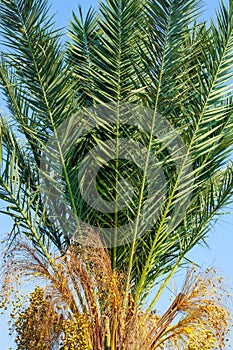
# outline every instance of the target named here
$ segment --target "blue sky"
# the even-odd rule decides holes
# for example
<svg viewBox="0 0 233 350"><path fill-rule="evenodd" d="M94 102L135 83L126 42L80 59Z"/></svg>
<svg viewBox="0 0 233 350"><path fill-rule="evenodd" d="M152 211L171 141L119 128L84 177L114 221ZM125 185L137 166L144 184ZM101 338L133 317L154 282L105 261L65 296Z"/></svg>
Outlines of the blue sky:
<svg viewBox="0 0 233 350"><path fill-rule="evenodd" d="M191 251L189 255L190 259L205 267L212 265L214 265L225 278L229 280L230 287L233 287L233 256L232 252L233 248L233 214L229 214L222 218L209 234L207 241L209 248L198 246ZM85 11L90 5L96 8L98 1L90 0L68 0L64 1L56 0L50 0L52 8L52 12L57 12L55 17L58 27L66 27L68 24L73 10L76 11L79 3ZM7 323L6 315L0 318L0 350L7 350L10 346L14 348L13 342L8 338ZM214 15L214 8L218 5L218 0L206 0L204 3L205 12L202 17L208 18ZM8 231L10 227L10 222L6 218L0 217L0 234ZM0 109L2 108L0 100Z"/></svg>

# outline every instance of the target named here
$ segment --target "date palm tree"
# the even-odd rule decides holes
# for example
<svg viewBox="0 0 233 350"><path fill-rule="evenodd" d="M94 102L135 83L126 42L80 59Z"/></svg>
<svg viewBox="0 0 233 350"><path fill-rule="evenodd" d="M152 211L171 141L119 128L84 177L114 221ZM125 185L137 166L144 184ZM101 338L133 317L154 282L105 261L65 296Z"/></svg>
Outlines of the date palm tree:
<svg viewBox="0 0 233 350"><path fill-rule="evenodd" d="M124 274L125 299L121 302L127 306L129 292L139 308L143 306L152 288L157 284L157 291L151 300L147 312L152 312L159 297L176 270L187 263L187 253L197 244L204 241L215 219L232 199L233 171L229 156L232 147L233 109L231 82L233 57L233 9L230 1L228 8L222 3L214 20L208 25L199 19L202 4L197 0L144 0L106 0L100 2L98 14L91 8L84 17L80 8L78 15L74 14L69 26L69 39L64 43L61 31L56 29L46 0L0 0L0 26L3 39L0 66L0 83L7 109L7 117L0 116L0 198L7 204L0 212L13 218L13 227L8 239L8 246L25 237L38 255L53 268L53 252L63 257L73 244L79 246L85 244L83 240L90 230L101 238L101 244L107 247L113 271ZM93 193L102 197L97 200Z"/></svg>

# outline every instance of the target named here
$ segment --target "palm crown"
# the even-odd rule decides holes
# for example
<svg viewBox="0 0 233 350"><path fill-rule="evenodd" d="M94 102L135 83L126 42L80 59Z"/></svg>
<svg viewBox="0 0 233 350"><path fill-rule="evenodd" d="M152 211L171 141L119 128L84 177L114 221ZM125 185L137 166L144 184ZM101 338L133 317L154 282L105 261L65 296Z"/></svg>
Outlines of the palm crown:
<svg viewBox="0 0 233 350"><path fill-rule="evenodd" d="M12 217L14 224L9 239L9 245L19 236L26 236L38 253L51 263L51 252L55 249L63 255L73 241L71 231L76 232L78 241L82 232L86 230L84 222L96 230L104 228L101 232L102 240L107 244L113 270L125 273L126 289L131 290L137 303L142 302L155 283L160 283L160 287L150 306L151 310L170 277L181 264L186 262L185 257L188 251L208 234L212 220L229 202L232 196L233 180L232 164L227 162L232 144L233 119L232 91L230 87L233 59L233 15L231 1L228 9L221 3L216 19L208 25L203 22L197 21L201 6L198 0L139 1L135 0L101 0L98 14L91 8L84 17L80 8L78 16L74 14L69 27L69 38L65 44L61 44L61 31L56 30L46 0L2 0L0 7L0 22L4 48L1 55L0 70L0 83L8 109L8 119L2 116L0 122L0 152L1 162L0 185L0 198L9 204L1 212ZM82 161L93 148L99 148L98 161L102 167L95 178L98 192L106 202L116 203L120 193L121 183L130 183L134 191L124 211L99 211L90 207L83 198L83 193L77 183L77 174L81 169ZM121 158L121 139L143 145L128 161ZM70 142L70 131L86 124L90 131L79 136L68 152L63 153L65 141ZM41 183L41 172L55 195L52 201ZM132 232L130 239L121 239L121 229L126 223ZM150 186L153 176L157 186L158 194L150 199ZM158 167L162 168L166 185L160 187ZM59 163L61 175L58 180L53 177ZM87 186L84 193L91 196L91 191ZM148 216L145 221L143 215L145 206ZM157 206L162 200L163 204L157 213ZM139 169L140 157L145 161ZM85 168L92 172L92 163ZM105 229L112 237L104 236ZM156 156L156 163L151 160L151 156ZM81 177L85 184L85 171ZM147 221L153 222L149 228Z"/></svg>

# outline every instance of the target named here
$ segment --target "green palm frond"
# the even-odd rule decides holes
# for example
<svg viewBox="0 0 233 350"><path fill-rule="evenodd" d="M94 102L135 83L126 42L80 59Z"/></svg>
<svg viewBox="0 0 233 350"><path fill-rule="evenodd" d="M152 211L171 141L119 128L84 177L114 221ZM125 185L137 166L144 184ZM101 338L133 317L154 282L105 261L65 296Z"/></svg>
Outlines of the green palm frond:
<svg viewBox="0 0 233 350"><path fill-rule="evenodd" d="M154 109L156 102L159 102L157 108L162 114L170 107L168 114L178 105L180 106L185 94L185 82L184 77L189 71L188 66L198 54L200 47L196 46L191 42L188 46L186 42L191 34L191 28L202 26L194 23L201 11L201 2L192 0L183 2L174 0L164 1L155 1L151 0L148 5L148 32L146 37L144 38L145 42L146 50L141 50L141 58L143 65L143 71L147 72L149 84L148 84L145 98L148 104ZM201 40L200 34L197 40Z"/></svg>
<svg viewBox="0 0 233 350"><path fill-rule="evenodd" d="M41 154L51 133L56 131L56 126L71 115L75 110L76 106L75 99L74 82L70 79L71 73L68 66L64 62L63 57L64 57L59 40L60 33L54 29L53 19L48 16L49 9L47 5L47 1L40 2L36 1L3 1L0 6L1 10L0 23L1 29L1 33L5 39L4 45L10 49L3 57L1 65L1 85L8 104L11 119L15 121L15 130L18 130L26 139L26 146L31 157L31 162L36 161L37 165L37 177ZM57 246L61 247L61 241L58 236ZM44 236L49 235L45 231ZM41 202L42 207L46 204ZM66 177L67 183L69 184L68 178ZM60 140L57 138L58 145ZM47 212L47 216L51 215Z"/></svg>
<svg viewBox="0 0 233 350"><path fill-rule="evenodd" d="M26 235L36 249L50 261L50 257L48 248L48 244L50 244L45 220L46 218L46 209L41 207L40 188L36 186L35 173L33 173L33 164L28 165L26 162L26 154L11 132L9 130L6 123L2 120L0 125L1 135L1 140L3 145L7 143L7 148L3 147L1 154L0 191L0 195L1 199L8 203L5 210L1 210L1 213L8 215L13 218L15 225L15 235L19 232ZM8 148L10 143L12 148ZM18 163L22 160L22 164Z"/></svg>
<svg viewBox="0 0 233 350"><path fill-rule="evenodd" d="M2 208L1 213L8 215L13 219L14 223L13 229L9 238L9 242L13 241L17 235L25 234L40 251L44 253L44 249L50 250L53 246L58 248L61 252L63 248L64 240L61 236L61 232L50 218L47 211L47 205L40 188L38 168L32 154L24 141L18 139L5 119L1 117L0 122L1 139L0 180L0 198L6 202L5 209Z"/></svg>
<svg viewBox="0 0 233 350"><path fill-rule="evenodd" d="M144 2L136 1L129 1L123 0L119 1L113 0L109 0L100 3L100 14L99 25L103 33L101 37L101 44L96 52L96 62L98 74L97 78L101 84L105 83L104 94L98 98L102 101L125 101L130 99L130 93L140 87L134 79L135 77L133 64L137 62L138 58L138 53L136 49L136 43L141 42L142 30L142 26L145 20L144 11Z"/></svg>
<svg viewBox="0 0 233 350"><path fill-rule="evenodd" d="M78 18L74 12L73 15L73 20L70 26L70 35L72 42L68 44L68 61L73 68L73 79L77 80L77 86L76 84L77 91L79 98L79 105L83 105L93 104L92 97L97 87L95 85L95 79L93 75L94 55L95 47L99 45L100 29L98 25L97 14L91 7L87 13L86 18L84 18L81 7L79 7L79 16Z"/></svg>
<svg viewBox="0 0 233 350"><path fill-rule="evenodd" d="M202 186L201 194L197 195L193 200L192 206L186 216L187 220L184 228L186 232L186 244L194 246L197 238L201 237L201 233L203 235L203 239L205 239L206 235L209 231L212 224L213 219L219 214L220 215L223 208L230 204L232 199L233 189L233 170L231 162L226 169L218 172L206 182L204 186ZM194 229L200 233L197 236L193 233ZM191 226L192 222L196 222L196 226Z"/></svg>
<svg viewBox="0 0 233 350"><path fill-rule="evenodd" d="M52 129L54 125L58 125L70 111L71 105L74 101L71 92L72 83L68 84L70 75L63 61L63 54L59 40L60 32L54 29L54 24L52 19L48 18L48 12L47 1L38 2L34 0L29 2L12 0L1 3L1 15L0 19L1 29L1 33L5 39L4 43L6 47L9 47L9 52L5 56L6 64L8 69L12 67L15 81L17 81L17 87L21 85L23 96L20 97L26 100L33 113L36 113L37 121L45 125L45 127Z"/></svg>
<svg viewBox="0 0 233 350"><path fill-rule="evenodd" d="M233 188L233 173L232 164L228 164L230 165L224 170L218 172L204 184L197 195L193 197L191 204L187 212L184 220L170 236L161 236L156 245L155 250L157 254L154 254L152 258L152 262L156 268L151 269L150 273L146 277L143 294L145 298L156 280L156 284L161 283L160 277L164 276L172 270L172 267L176 266L177 261L181 262L188 251L189 251L198 243L205 240L214 223L214 219L217 220L223 208L232 202ZM161 291L159 291L159 295L156 295L150 306L151 310L159 297ZM148 250L151 246L151 240L148 245L143 253L146 257L146 249Z"/></svg>
<svg viewBox="0 0 233 350"><path fill-rule="evenodd" d="M180 119L185 115L189 115L191 106L193 108L192 115L190 119L190 123L185 126L183 133L187 134L185 141L187 145L187 155L192 161L192 172L188 174L193 176L193 183L188 180L188 186L186 189L195 197L201 196L201 188L203 183L217 171L221 169L229 154L232 141L229 130L232 130L232 109L231 92L229 89L229 82L231 78L232 56L232 14L227 12L223 4L219 16L218 14L219 28L217 31L213 23L208 35L204 32L207 42L203 41L203 53L199 48L196 54L201 63L205 64L208 76L208 81L203 81L199 76L199 86L197 83L197 72L184 71L184 75L178 75L177 80L186 86L183 81L185 76L190 76L191 86L193 90L193 95L195 103L190 104L186 107L184 104L179 112ZM155 261L160 252L167 250L167 254L163 254L163 258L169 262L168 265L161 263L165 269L174 266L176 259L178 262L183 254L187 252L187 246L183 247L179 232L180 228L172 234L167 228L167 219L171 212L171 208L177 203L177 197L179 185L176 180L171 187L173 187L167 201L166 208L162 216L159 226L152 235L153 239L149 238L149 249L150 253L148 255L148 240L145 240L145 259L139 259L139 262L142 267L141 279L138 285L138 292L140 295L140 286L144 289L149 277L154 275L155 271L160 269L160 266L156 267ZM160 91L157 90L158 106L163 105L163 85L169 88L169 75L166 75L167 71L171 73L171 67L166 71L166 50L164 56L164 64L161 76L160 87ZM191 224L196 230L196 242L203 237L199 230L196 227L197 223L194 219ZM160 241L164 242L160 250L157 244ZM143 246L144 240L139 240L139 247ZM172 111L169 111L168 118L172 120ZM140 276L140 267L134 275ZM169 47L169 51L168 58L172 53L172 47ZM186 158L182 168L187 165L187 158ZM208 55L205 50L206 46L209 47ZM197 89L199 100L195 99ZM166 85L162 79L166 76ZM174 119L177 120L178 108L176 114ZM229 183L229 189L233 185ZM177 37L182 38L182 34ZM163 113L168 112L164 109ZM195 87L191 82L195 83ZM175 70L173 76L175 76Z"/></svg>
<svg viewBox="0 0 233 350"><path fill-rule="evenodd" d="M137 65L140 58L137 48L137 44L143 44L141 38L144 36L142 24L145 23L144 2L134 1L121 1L111 0L100 3L100 14L94 17L94 10L89 10L84 21L81 10L78 19L76 15L71 23L71 38L73 39L69 47L69 57L80 80L80 85L89 97L94 99L97 103L128 100L134 97L133 91L142 88L141 84L138 80L134 72L134 64Z"/></svg>

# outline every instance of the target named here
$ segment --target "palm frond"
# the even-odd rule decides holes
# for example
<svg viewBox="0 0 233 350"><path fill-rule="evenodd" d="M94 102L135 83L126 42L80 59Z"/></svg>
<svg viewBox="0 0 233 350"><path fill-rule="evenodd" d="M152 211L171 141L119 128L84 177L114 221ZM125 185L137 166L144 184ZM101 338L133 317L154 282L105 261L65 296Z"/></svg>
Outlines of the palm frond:
<svg viewBox="0 0 233 350"><path fill-rule="evenodd" d="M27 139L27 146L38 166L39 166L42 150L46 147L46 143L51 132L56 132L56 128L59 124L73 113L76 107L75 98L74 84L70 79L71 73L67 64L65 65L63 58L64 57L59 40L60 33L54 29L54 25L52 19L48 14L49 9L45 0L39 3L36 1L3 1L1 4L1 13L0 20L1 32L5 39L4 46L9 48L9 52L4 55L1 66L1 82L11 115L10 117L16 122L16 127ZM64 173L66 174L66 168L63 160ZM69 181L67 175L66 180L69 188ZM56 137L58 145L60 140ZM71 203L72 201L72 194L70 193Z"/></svg>
<svg viewBox="0 0 233 350"><path fill-rule="evenodd" d="M35 248L50 261L48 236L50 236L49 230L46 227L46 209L42 206L39 186L36 179L38 175L29 157L27 164L27 155L23 149L22 145L19 144L12 133L8 130L6 122L2 121L0 125L1 132L2 146L1 170L0 175L0 198L8 204L5 210L0 211L14 219L15 227L14 234L19 231L30 239ZM5 146L7 141L7 149ZM9 148L9 143L12 146ZM43 234L45 232L48 234Z"/></svg>
<svg viewBox="0 0 233 350"><path fill-rule="evenodd" d="M232 54L232 14L227 12L223 4L217 20L220 22L218 31L212 28L208 32L204 31L204 36L208 40L203 42L203 52L193 52L203 64L206 64L206 69L209 75L208 80L203 80L199 77L199 85L197 82L197 73L184 70L184 77L190 75L195 86L191 84L194 99L199 88L199 103L195 98L195 103L189 104L194 107L193 116L189 123L184 128L184 133L188 135L184 139L187 146L187 153L183 160L183 164L180 169L183 171L189 163L192 170L185 175L178 174L178 180L183 175L182 194L189 190L192 197L202 197L201 190L203 184L218 171L219 171L226 161L229 154L232 142L229 130L232 130L232 93L229 89L228 83L231 78ZM182 240L183 222L171 233L168 228L167 221L172 207L177 205L180 197L179 189L180 185L176 179L172 185L172 189L168 197L168 200L159 225L150 239L149 250L151 252L146 254L146 259L139 261L142 267L141 280L138 285L138 292L140 295L140 288L144 289L150 278L157 269L155 262L156 258L161 251L157 244L160 240L162 244L161 249L166 250L167 246L167 254L162 256L168 258L168 264L164 267L179 265L180 261L189 248L188 246L182 246ZM191 238L197 243L204 236L202 230L197 229L198 224L195 219L187 224L196 228L191 232L196 236ZM228 193L231 191L232 182L229 186L220 201L223 206L229 199ZM180 118L190 113L190 105L187 110L184 104L179 112ZM145 251L148 251L148 241L145 239ZM158 96L158 105L160 105L162 94ZM206 47L209 47L208 58L207 57ZM178 77L182 84L182 78L179 74ZM143 241L139 241L139 246L143 245ZM184 186L185 181L187 185L186 190ZM190 181L192 176L194 182ZM225 39L220 41L220 37ZM195 210L195 204L192 209ZM202 55L206 55L204 59ZM177 116L173 119L177 120ZM172 115L169 120L172 120Z"/></svg>
<svg viewBox="0 0 233 350"><path fill-rule="evenodd" d="M81 84L89 97L94 99L98 103L116 101L118 100L125 101L133 98L133 91L143 88L134 73L134 64L136 65L140 59L137 48L137 44L142 43L141 39L144 34L142 25L145 21L144 2L134 1L121 1L111 0L100 3L100 14L93 19L94 13L91 9L88 13L84 21L81 11L78 19L75 15L71 25L71 33L73 41L70 46L70 59L74 65L74 69L77 70ZM87 71L89 78L85 75ZM77 66L77 58L79 62Z"/></svg>
<svg viewBox="0 0 233 350"><path fill-rule="evenodd" d="M91 96L96 92L94 91L98 88L95 84L95 77L93 76L94 58L95 47L99 45L100 33L100 29L98 25L98 18L96 13L91 7L86 15L84 19L81 7L79 7L79 17L73 12L73 20L70 25L70 31L69 33L72 41L68 45L68 61L73 69L73 77L77 82L76 89L77 87L77 93L79 97L79 106L85 105L86 106L93 104L92 98Z"/></svg>

